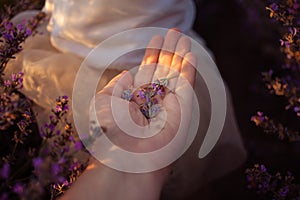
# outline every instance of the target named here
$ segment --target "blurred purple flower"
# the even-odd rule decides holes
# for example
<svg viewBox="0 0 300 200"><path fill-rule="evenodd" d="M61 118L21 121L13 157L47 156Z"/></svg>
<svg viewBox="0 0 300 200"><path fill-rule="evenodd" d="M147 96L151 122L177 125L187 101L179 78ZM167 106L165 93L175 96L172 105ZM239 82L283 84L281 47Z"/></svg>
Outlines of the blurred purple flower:
<svg viewBox="0 0 300 200"><path fill-rule="evenodd" d="M69 106L67 104L63 106L63 111L68 111L69 110Z"/></svg>
<svg viewBox="0 0 300 200"><path fill-rule="evenodd" d="M278 9L278 5L274 3L273 2L270 6L270 7L273 11L277 11Z"/></svg>
<svg viewBox="0 0 300 200"><path fill-rule="evenodd" d="M18 183L14 185L13 190L16 194L21 195L22 195L24 189L22 184L20 183Z"/></svg>
<svg viewBox="0 0 300 200"><path fill-rule="evenodd" d="M145 92L141 89L139 89L138 94L140 99L146 98L145 97Z"/></svg>
<svg viewBox="0 0 300 200"><path fill-rule="evenodd" d="M68 100L68 96L64 95L63 97L62 95L62 100L67 101Z"/></svg>
<svg viewBox="0 0 300 200"><path fill-rule="evenodd" d="M128 101L132 101L131 100L133 97L131 89L126 89L128 90L124 90L121 95L121 98Z"/></svg>
<svg viewBox="0 0 300 200"><path fill-rule="evenodd" d="M36 170L37 169L42 165L43 161L43 159L39 157L35 158L34 158L32 162L33 162L33 166Z"/></svg>
<svg viewBox="0 0 300 200"><path fill-rule="evenodd" d="M289 191L289 187L288 186L284 186L286 187L281 188L279 192L280 196L284 198L286 197Z"/></svg>
<svg viewBox="0 0 300 200"><path fill-rule="evenodd" d="M23 31L24 27L25 26L21 23L22 24L19 24L16 26L18 30L19 31Z"/></svg>
<svg viewBox="0 0 300 200"><path fill-rule="evenodd" d="M59 105L56 106L56 111L57 113L62 112L62 107Z"/></svg>
<svg viewBox="0 0 300 200"><path fill-rule="evenodd" d="M81 141L76 141L74 145L75 149L78 151L82 149L82 145Z"/></svg>
<svg viewBox="0 0 300 200"><path fill-rule="evenodd" d="M267 171L265 166L263 165L260 166L262 172L266 172Z"/></svg>
<svg viewBox="0 0 300 200"><path fill-rule="evenodd" d="M11 80L14 81L18 80L17 79L17 75L13 73L11 76Z"/></svg>
<svg viewBox="0 0 300 200"><path fill-rule="evenodd" d="M60 165L57 163L53 163L51 167L51 171L54 176L57 176L61 171L62 170Z"/></svg>
<svg viewBox="0 0 300 200"><path fill-rule="evenodd" d="M12 84L11 83L10 80L5 80L4 83L5 86L8 87Z"/></svg>
<svg viewBox="0 0 300 200"><path fill-rule="evenodd" d="M10 175L10 167L9 163L4 163L4 165L3 165L1 170L0 168L0 176L4 179L8 179Z"/></svg>
<svg viewBox="0 0 300 200"><path fill-rule="evenodd" d="M32 33L31 29L27 28L25 32L25 36L27 37L31 35Z"/></svg>

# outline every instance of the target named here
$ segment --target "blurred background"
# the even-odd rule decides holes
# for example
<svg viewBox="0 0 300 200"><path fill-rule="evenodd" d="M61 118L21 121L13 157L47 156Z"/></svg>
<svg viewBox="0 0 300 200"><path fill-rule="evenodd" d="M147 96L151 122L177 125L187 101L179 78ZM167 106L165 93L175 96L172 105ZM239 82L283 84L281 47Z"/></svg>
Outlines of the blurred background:
<svg viewBox="0 0 300 200"><path fill-rule="evenodd" d="M266 71L272 68L275 69L280 68L283 59L279 49L280 27L277 23L270 19L265 7L269 5L269 1L263 0L195 0L197 8L197 15L194 26L195 31L205 39L207 47L213 52L218 67L231 92L237 120L240 128L244 143L248 152L248 161L236 171L209 185L202 190L212 199L260 199L254 192L248 190L245 174L245 169L251 167L257 163L265 164L270 172L284 171L290 171L295 175L296 179L300 179L300 163L298 158L300 150L298 143L290 143L279 141L276 136L267 135L250 120L251 116L255 115L257 111L263 111L265 113L281 120L292 126L299 124L299 121L290 120L286 115L282 115L286 103L284 99L269 94L262 80L261 72ZM3 3L14 3L19 2L16 0L0 0L0 8L3 8ZM36 3L32 8L41 8L44 2L37 0L32 1Z"/></svg>
<svg viewBox="0 0 300 200"><path fill-rule="evenodd" d="M279 48L280 44L279 40L281 31L280 25L269 17L269 12L266 11L265 7L270 5L270 1L252 0L230 0L226 1L214 0L196 1L198 12L194 28L206 41L208 48L210 48L215 56L217 65L225 81L228 85L231 91L237 120L243 137L243 140L248 152L248 161L238 170L219 181L213 183L211 187L215 191L212 195L212 199L258 199L262 198L247 189L246 179L243 173L247 167L251 167L256 163L264 163L270 172L274 173L278 171L282 172L291 171L299 180L299 153L300 149L298 143L291 143L279 141L277 136L267 135L250 120L251 116L255 115L257 111L261 111L281 121L286 125L299 129L299 120L291 120L289 114L285 115L281 114L285 111L286 100L282 97L277 97L269 94L263 81L261 73L270 69L279 69L283 61L283 58Z"/></svg>

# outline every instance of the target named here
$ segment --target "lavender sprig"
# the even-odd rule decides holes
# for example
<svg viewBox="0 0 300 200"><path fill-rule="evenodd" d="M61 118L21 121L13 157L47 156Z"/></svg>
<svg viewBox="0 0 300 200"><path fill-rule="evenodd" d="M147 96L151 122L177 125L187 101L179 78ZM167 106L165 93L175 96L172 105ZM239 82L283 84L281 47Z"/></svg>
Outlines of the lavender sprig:
<svg viewBox="0 0 300 200"><path fill-rule="evenodd" d="M169 79L173 78L175 77L170 77L172 78L165 78L157 80L150 84L145 85L139 88L137 93L136 96L142 103L138 104L141 112L147 119L151 119L157 116L161 109L161 107L158 102L157 97L164 98ZM131 88L124 90L122 94L121 93L121 98L130 101L132 100L134 96Z"/></svg>
<svg viewBox="0 0 300 200"><path fill-rule="evenodd" d="M295 131L291 130L287 127L280 123L277 124L267 116L266 116L261 112L257 112L257 115L253 116L252 115L251 122L252 120L255 124L263 129L265 133L269 134L273 134L277 135L280 140L287 140L291 142L300 141L300 135L299 131Z"/></svg>
<svg viewBox="0 0 300 200"><path fill-rule="evenodd" d="M27 22L25 20L22 24L15 25L6 18L6 19L1 20L0 27L0 80L0 84L3 84L3 73L6 66L9 60L15 58L15 54L19 53L22 49L22 43L30 36L35 33L36 33L36 29L37 27L45 17L45 13L41 12L32 19Z"/></svg>
<svg viewBox="0 0 300 200"><path fill-rule="evenodd" d="M57 98L55 109L51 109L53 114L49 118L49 122L44 124L40 131L41 136L44 140L41 155L33 161L33 164L39 181L45 185L49 185L52 196L56 197L56 196L60 195L69 188L72 184L83 171L87 165L88 159L80 161L73 156L72 149L76 152L84 151L83 145L79 139L76 139L75 134L73 130L72 124L64 117L69 111L68 102L69 101L67 96L63 96ZM64 127L62 131L60 127Z"/></svg>
<svg viewBox="0 0 300 200"><path fill-rule="evenodd" d="M270 199L279 200L298 200L300 197L300 185L298 185L294 183L294 179L295 179L289 171L285 176L283 176L278 172L274 175L273 175L269 173L264 165L255 164L253 168L249 168L245 171L247 179L249 189L254 190L259 194L264 195L270 198Z"/></svg>
<svg viewBox="0 0 300 200"><path fill-rule="evenodd" d="M272 70L263 73L263 79L270 93L278 96L285 97L287 100L286 110L291 109L300 117L300 84L299 80L300 76L300 17L299 13L300 3L298 0L281 0L271 4L266 9L268 10L270 17L279 22L283 31L282 37L279 41L279 48L284 58L284 62L282 65L282 70L279 74L281 76L274 76L274 71ZM264 165L257 165L252 168L247 169L246 173L248 184L248 188L255 190L260 194L265 195L269 199L283 200L288 199L300 199L300 186L294 183L294 178L288 171L287 175L283 176L279 173L273 175L269 173ZM277 135L280 140L287 140L291 142L299 141L300 139L299 131L290 130L289 128L280 123L276 123L262 112L258 112L251 119L255 124L263 129L267 133Z"/></svg>

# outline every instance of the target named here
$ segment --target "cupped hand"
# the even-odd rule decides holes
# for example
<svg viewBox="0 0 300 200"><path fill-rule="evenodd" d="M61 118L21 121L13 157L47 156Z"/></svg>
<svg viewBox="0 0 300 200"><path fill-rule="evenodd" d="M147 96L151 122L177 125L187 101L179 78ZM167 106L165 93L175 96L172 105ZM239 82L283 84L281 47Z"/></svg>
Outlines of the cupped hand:
<svg viewBox="0 0 300 200"><path fill-rule="evenodd" d="M197 63L195 55L191 51L191 43L190 39L179 32L172 29L166 34L165 38L161 36L155 36L149 43L142 62L137 73L133 75L128 71L124 71L111 80L95 97L95 106L97 118L102 127L105 127L107 137L117 146L132 152L147 152L156 150L168 144L178 132L180 124L183 125L183 129L188 129L192 108L192 102L194 93L193 88L196 72L195 68ZM159 108L155 116L150 118L145 116L141 110L141 105L145 104L145 98L142 99L139 91L147 86L151 86L153 82L165 80L165 95L155 95L155 99ZM132 98L127 100L122 98L123 92L129 89Z"/></svg>

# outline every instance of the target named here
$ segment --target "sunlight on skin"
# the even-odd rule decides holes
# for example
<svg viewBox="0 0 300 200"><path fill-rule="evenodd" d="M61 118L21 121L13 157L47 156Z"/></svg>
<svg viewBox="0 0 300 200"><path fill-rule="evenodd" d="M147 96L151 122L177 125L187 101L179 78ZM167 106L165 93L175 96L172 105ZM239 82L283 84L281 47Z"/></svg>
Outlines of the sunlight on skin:
<svg viewBox="0 0 300 200"><path fill-rule="evenodd" d="M156 62L157 58L155 55L150 55L152 56L147 57L144 62L146 63L144 64L148 63L151 63Z"/></svg>

